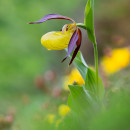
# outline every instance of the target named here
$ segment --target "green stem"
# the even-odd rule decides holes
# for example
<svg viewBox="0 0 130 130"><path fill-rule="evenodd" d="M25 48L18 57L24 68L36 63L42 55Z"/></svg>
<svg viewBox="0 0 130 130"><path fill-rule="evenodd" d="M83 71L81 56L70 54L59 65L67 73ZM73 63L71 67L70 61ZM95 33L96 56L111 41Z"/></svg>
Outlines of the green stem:
<svg viewBox="0 0 130 130"><path fill-rule="evenodd" d="M95 65L96 77L96 83L98 87L98 53L97 44L95 40L94 47L94 51L95 61Z"/></svg>
<svg viewBox="0 0 130 130"><path fill-rule="evenodd" d="M75 24L79 27L83 28L83 29L87 30L86 26L84 25L86 24L80 23Z"/></svg>
<svg viewBox="0 0 130 130"><path fill-rule="evenodd" d="M94 39L95 39L93 44L94 46L94 52L95 60L95 64L96 78L96 83L98 87L98 55L97 44L95 36ZM87 27L84 25L86 24L80 23L75 24L79 27L80 27L86 30L87 32Z"/></svg>

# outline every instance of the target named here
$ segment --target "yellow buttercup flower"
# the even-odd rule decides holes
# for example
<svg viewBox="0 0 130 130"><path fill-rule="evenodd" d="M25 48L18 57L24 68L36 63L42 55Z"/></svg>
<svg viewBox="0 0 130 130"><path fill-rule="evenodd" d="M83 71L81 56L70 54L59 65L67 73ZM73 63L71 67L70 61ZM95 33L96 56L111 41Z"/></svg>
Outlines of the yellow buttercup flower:
<svg viewBox="0 0 130 130"><path fill-rule="evenodd" d="M56 116L55 114L50 114L46 115L45 119L48 123L52 124L53 123Z"/></svg>
<svg viewBox="0 0 130 130"><path fill-rule="evenodd" d="M130 52L129 48L118 48L120 49L116 49L112 50L111 55L112 56L104 56L101 62L101 64L103 68L106 73L107 74L111 74L120 70L126 67L130 64Z"/></svg>
<svg viewBox="0 0 130 130"><path fill-rule="evenodd" d="M61 106L60 104L58 111L59 109L59 115L63 117L69 113L70 111L70 109L67 105L63 104Z"/></svg>
<svg viewBox="0 0 130 130"><path fill-rule="evenodd" d="M77 69L75 68L73 68L69 75L64 77L64 82L63 87L65 90L69 90L68 85L76 84L77 85L83 85L85 83L81 75Z"/></svg>

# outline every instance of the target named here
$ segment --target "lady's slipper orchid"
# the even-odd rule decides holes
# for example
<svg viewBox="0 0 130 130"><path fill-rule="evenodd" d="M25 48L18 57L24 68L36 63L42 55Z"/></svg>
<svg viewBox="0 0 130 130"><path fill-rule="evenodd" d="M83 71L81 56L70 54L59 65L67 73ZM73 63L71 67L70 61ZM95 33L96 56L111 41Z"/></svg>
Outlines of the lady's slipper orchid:
<svg viewBox="0 0 130 130"><path fill-rule="evenodd" d="M81 41L81 32L79 28L77 28L75 21L70 18L56 14L49 14L45 16L40 20L35 22L28 23L30 24L41 23L42 23L48 20L53 19L63 19L68 20L72 22L72 24L67 24L63 26L62 31L56 32L55 31L47 33L46 34L42 36L41 40L41 44L46 48L49 50L60 50L64 49L68 47L68 52L64 59L63 58L62 63L73 51L74 49L74 52L71 60L69 64L70 65L74 59L77 54L78 50L80 49ZM76 48L74 47L77 46Z"/></svg>

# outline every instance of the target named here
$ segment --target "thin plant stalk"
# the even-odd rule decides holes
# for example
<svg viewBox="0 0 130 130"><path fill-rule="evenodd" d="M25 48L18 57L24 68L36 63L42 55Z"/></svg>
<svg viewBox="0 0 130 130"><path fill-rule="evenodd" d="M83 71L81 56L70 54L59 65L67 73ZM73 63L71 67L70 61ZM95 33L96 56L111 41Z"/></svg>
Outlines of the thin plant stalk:
<svg viewBox="0 0 130 130"><path fill-rule="evenodd" d="M98 52L96 40L95 39L94 48L94 53L95 61L95 65L96 77L96 84L98 88Z"/></svg>
<svg viewBox="0 0 130 130"><path fill-rule="evenodd" d="M96 79L96 84L98 87L98 52L96 39L95 37L95 42L93 43L94 49L94 55L95 61L95 65ZM87 26L86 28L85 24L79 23L77 23L77 26L82 28L86 30L87 32Z"/></svg>

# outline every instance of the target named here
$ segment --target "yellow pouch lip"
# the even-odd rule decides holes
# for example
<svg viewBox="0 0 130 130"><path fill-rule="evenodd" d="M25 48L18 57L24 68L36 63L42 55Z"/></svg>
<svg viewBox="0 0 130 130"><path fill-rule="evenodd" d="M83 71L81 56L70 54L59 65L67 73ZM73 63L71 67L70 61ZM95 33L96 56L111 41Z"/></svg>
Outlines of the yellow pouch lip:
<svg viewBox="0 0 130 130"><path fill-rule="evenodd" d="M63 33L59 31L60 32L54 32L56 31L49 32L42 36L41 39L41 43L46 49L51 50L61 50L67 48L70 40L73 33L73 31L69 30L67 31L66 31Z"/></svg>

